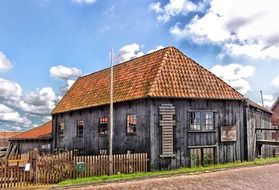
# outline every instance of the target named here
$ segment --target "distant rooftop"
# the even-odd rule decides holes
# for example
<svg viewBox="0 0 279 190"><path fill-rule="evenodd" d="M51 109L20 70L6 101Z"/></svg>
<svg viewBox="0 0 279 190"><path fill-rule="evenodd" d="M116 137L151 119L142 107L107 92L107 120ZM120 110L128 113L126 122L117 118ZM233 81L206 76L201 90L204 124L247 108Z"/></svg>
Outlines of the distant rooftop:
<svg viewBox="0 0 279 190"><path fill-rule="evenodd" d="M42 125L38 127L36 127L32 129L25 131L17 135L11 137L9 140L26 140L43 139L50 139L52 134L52 121L48 121L50 122L45 123Z"/></svg>
<svg viewBox="0 0 279 190"><path fill-rule="evenodd" d="M20 132L8 131L1 131L0 134L0 148L7 148L9 143L8 140L10 138L18 134L20 134Z"/></svg>

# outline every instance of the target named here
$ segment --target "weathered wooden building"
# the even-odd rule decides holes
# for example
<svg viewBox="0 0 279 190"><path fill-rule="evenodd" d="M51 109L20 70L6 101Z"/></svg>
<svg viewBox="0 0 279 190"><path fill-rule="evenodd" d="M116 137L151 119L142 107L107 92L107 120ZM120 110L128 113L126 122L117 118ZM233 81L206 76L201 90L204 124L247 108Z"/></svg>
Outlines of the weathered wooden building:
<svg viewBox="0 0 279 190"><path fill-rule="evenodd" d="M272 113L273 111L272 120L272 126L279 129L279 97L277 97L276 101L274 103L271 108ZM273 131L272 134L272 139L277 140L279 140L279 131Z"/></svg>
<svg viewBox="0 0 279 190"><path fill-rule="evenodd" d="M271 108L272 113L273 111L272 120L272 125L278 127L279 127L279 96L274 103Z"/></svg>
<svg viewBox="0 0 279 190"><path fill-rule="evenodd" d="M270 156L270 146L260 146L261 151L257 150L256 138L265 135L256 132L256 128L271 128L271 112L247 99L230 86L174 47L168 47L163 49L114 66L114 117L113 154L136 152L147 152L150 160L150 169L174 168L202 164L221 163L239 160L254 160L258 153L264 156ZM102 70L79 78L65 95L52 112L53 124L53 148L58 149L74 149L89 154L108 154L109 142L109 124L110 68Z"/></svg>
<svg viewBox="0 0 279 190"><path fill-rule="evenodd" d="M52 138L52 122L50 121L46 123L45 123L40 126L31 129L23 132L10 138L9 139L10 144L7 152L7 156L17 154L21 154L26 153L35 149L37 149L39 153L49 153L51 152Z"/></svg>
<svg viewBox="0 0 279 190"><path fill-rule="evenodd" d="M0 149L7 149L9 145L9 140L8 142L9 138L10 138L14 136L19 134L21 132L13 131L1 131L0 134Z"/></svg>
<svg viewBox="0 0 279 190"><path fill-rule="evenodd" d="M4 157L6 155L6 151L7 151L9 145L9 141L8 139L20 133L21 132L9 131L3 131L1 132L0 133L0 158Z"/></svg>

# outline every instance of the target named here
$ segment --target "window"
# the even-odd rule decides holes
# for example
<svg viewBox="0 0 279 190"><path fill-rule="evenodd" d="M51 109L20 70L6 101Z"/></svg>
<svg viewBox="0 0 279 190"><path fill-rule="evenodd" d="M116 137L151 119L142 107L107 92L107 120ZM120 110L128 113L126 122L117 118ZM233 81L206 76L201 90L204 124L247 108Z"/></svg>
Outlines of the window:
<svg viewBox="0 0 279 190"><path fill-rule="evenodd" d="M198 111L196 112L190 112L190 130L202 130L200 131L214 130L214 121L213 112L201 111L203 112Z"/></svg>
<svg viewBox="0 0 279 190"><path fill-rule="evenodd" d="M108 131L108 118L106 117L103 117L99 118L99 134L103 135L107 135Z"/></svg>
<svg viewBox="0 0 279 190"><path fill-rule="evenodd" d="M137 124L136 115L134 114L130 115L127 115L127 133L130 134L136 134L136 128Z"/></svg>
<svg viewBox="0 0 279 190"><path fill-rule="evenodd" d="M99 149L99 155L107 155L107 149Z"/></svg>
<svg viewBox="0 0 279 190"><path fill-rule="evenodd" d="M191 167L194 166L198 166L202 165L205 166L209 165L214 164L215 158L214 148L197 148L193 149L190 149L190 161Z"/></svg>
<svg viewBox="0 0 279 190"><path fill-rule="evenodd" d="M65 127L64 122L60 122L58 126L58 133L60 137L63 137L64 135L64 129Z"/></svg>
<svg viewBox="0 0 279 190"><path fill-rule="evenodd" d="M204 166L214 164L214 148L203 148L203 164Z"/></svg>
<svg viewBox="0 0 279 190"><path fill-rule="evenodd" d="M41 147L42 150L50 150L50 144L42 144Z"/></svg>
<svg viewBox="0 0 279 190"><path fill-rule="evenodd" d="M84 122L81 120L80 119L77 123L77 137L83 137L83 132Z"/></svg>
<svg viewBox="0 0 279 190"><path fill-rule="evenodd" d="M133 154L134 152L134 150L132 149L127 149L126 154Z"/></svg>
<svg viewBox="0 0 279 190"><path fill-rule="evenodd" d="M78 148L74 148L73 151L73 155L77 156L84 155L85 155L86 151L85 153L85 149Z"/></svg>
<svg viewBox="0 0 279 190"><path fill-rule="evenodd" d="M191 163L191 167L194 166L200 166L201 164L201 149L190 149L190 155Z"/></svg>

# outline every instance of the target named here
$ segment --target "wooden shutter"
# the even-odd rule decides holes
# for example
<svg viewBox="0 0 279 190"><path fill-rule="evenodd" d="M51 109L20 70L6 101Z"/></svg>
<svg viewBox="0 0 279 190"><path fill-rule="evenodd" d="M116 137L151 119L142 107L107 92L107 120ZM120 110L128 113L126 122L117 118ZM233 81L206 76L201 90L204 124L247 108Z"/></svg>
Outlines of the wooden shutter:
<svg viewBox="0 0 279 190"><path fill-rule="evenodd" d="M174 114L175 116L175 107L171 104L162 104L159 108L159 113L161 116L160 125L162 128L162 154L159 156L164 157L174 157L173 144L173 128L175 125Z"/></svg>

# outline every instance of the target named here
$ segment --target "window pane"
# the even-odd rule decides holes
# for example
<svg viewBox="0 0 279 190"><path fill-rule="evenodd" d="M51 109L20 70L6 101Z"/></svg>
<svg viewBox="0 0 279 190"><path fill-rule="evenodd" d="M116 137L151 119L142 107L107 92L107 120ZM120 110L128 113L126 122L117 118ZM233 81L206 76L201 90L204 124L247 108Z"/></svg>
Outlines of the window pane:
<svg viewBox="0 0 279 190"><path fill-rule="evenodd" d="M132 115L127 115L127 133L136 133L136 129L137 123L136 115L134 114Z"/></svg>
<svg viewBox="0 0 279 190"><path fill-rule="evenodd" d="M204 148L203 151L203 163L205 166L208 165L214 164L214 148Z"/></svg>
<svg viewBox="0 0 279 190"><path fill-rule="evenodd" d="M64 134L64 122L60 122L58 126L58 132L60 136L63 136Z"/></svg>
<svg viewBox="0 0 279 190"><path fill-rule="evenodd" d="M73 154L76 156L85 155L86 151L85 153L85 149L74 148L73 150Z"/></svg>
<svg viewBox="0 0 279 190"><path fill-rule="evenodd" d="M135 151L131 149L127 149L126 154L133 154L134 152Z"/></svg>
<svg viewBox="0 0 279 190"><path fill-rule="evenodd" d="M204 111L202 112L191 112L190 115L190 130L212 130L214 129L213 116L213 112L210 112Z"/></svg>
<svg viewBox="0 0 279 190"><path fill-rule="evenodd" d="M100 149L99 152L100 155L107 155L107 149Z"/></svg>
<svg viewBox="0 0 279 190"><path fill-rule="evenodd" d="M77 135L78 137L82 137L83 135L83 126L84 124L82 120L79 120L77 123Z"/></svg>
<svg viewBox="0 0 279 190"><path fill-rule="evenodd" d="M200 122L201 124L200 116L200 112L191 112L190 115L190 129L193 130L200 130Z"/></svg>
<svg viewBox="0 0 279 190"><path fill-rule="evenodd" d="M108 118L107 117L103 117L99 119L99 134L106 135L108 131Z"/></svg>
<svg viewBox="0 0 279 190"><path fill-rule="evenodd" d="M201 165L201 149L190 149L190 155L191 167L193 166L197 166Z"/></svg>

